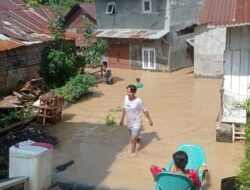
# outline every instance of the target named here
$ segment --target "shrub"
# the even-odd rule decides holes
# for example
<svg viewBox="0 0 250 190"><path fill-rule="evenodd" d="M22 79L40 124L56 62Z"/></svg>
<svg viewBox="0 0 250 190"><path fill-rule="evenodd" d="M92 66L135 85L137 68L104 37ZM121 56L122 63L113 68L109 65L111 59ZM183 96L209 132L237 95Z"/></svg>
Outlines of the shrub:
<svg viewBox="0 0 250 190"><path fill-rule="evenodd" d="M115 120L114 116L113 116L110 114L108 114L105 119L106 125L111 126L115 124L116 123Z"/></svg>
<svg viewBox="0 0 250 190"><path fill-rule="evenodd" d="M94 86L96 85L96 81L93 75L87 74L79 74L72 78L66 83L66 85L56 89L50 90L54 93L59 95L63 95L65 100L67 100L70 102L74 102L79 99L87 92L89 88Z"/></svg>
<svg viewBox="0 0 250 190"><path fill-rule="evenodd" d="M53 43L43 49L42 54L42 61L41 68L39 73L45 80L47 84L50 88L55 88L63 86L70 78L76 75L79 67L83 64L80 58L76 54L75 46L73 42L65 41L64 30L64 20L62 16L58 13L53 20L49 21L49 28L52 34L51 34L53 39Z"/></svg>
<svg viewBox="0 0 250 190"><path fill-rule="evenodd" d="M249 173L250 169L250 124L248 119L246 126L245 124L245 134L246 132L245 138L246 136L245 143L245 155L246 155L245 159L241 162L240 166L240 170L238 174L237 175L238 189L241 190L250 190L250 177ZM248 99L245 103L237 107L245 109L247 112L248 117L249 117L250 109L250 99Z"/></svg>
<svg viewBox="0 0 250 190"><path fill-rule="evenodd" d="M24 104L24 108L20 109L11 110L7 115L3 114L2 117L3 119L0 120L0 126L4 127L6 126L14 123L20 121L32 118L34 115L35 117L34 107L32 106L32 102L26 102L28 103Z"/></svg>

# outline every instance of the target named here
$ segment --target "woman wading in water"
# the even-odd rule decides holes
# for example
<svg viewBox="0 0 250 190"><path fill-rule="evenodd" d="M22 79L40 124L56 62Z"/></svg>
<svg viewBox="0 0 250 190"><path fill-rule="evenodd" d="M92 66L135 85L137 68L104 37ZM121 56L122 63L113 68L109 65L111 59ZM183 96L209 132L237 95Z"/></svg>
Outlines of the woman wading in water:
<svg viewBox="0 0 250 190"><path fill-rule="evenodd" d="M141 113L143 112L147 119L148 119L150 127L151 126L153 126L153 123L149 113L145 107L144 106L142 100L138 97L135 96L137 90L136 86L131 84L132 85L128 85L126 89L127 93L124 100L122 116L121 117L120 126L124 126L124 119L126 115L127 127L129 131L131 146L131 154L134 155L136 151L136 146L140 144L141 139L140 138L140 133L142 125Z"/></svg>

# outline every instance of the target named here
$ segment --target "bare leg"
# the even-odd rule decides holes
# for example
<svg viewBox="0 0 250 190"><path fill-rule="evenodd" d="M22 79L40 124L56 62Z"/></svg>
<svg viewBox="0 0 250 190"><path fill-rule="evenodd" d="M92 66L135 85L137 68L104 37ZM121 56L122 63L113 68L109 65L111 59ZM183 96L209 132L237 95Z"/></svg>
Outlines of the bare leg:
<svg viewBox="0 0 250 190"><path fill-rule="evenodd" d="M137 146L136 151L138 152L140 149L141 145L141 141L140 137L137 137L136 140Z"/></svg>
<svg viewBox="0 0 250 190"><path fill-rule="evenodd" d="M135 153L136 149L136 139L137 138L131 137L131 152L132 154Z"/></svg>

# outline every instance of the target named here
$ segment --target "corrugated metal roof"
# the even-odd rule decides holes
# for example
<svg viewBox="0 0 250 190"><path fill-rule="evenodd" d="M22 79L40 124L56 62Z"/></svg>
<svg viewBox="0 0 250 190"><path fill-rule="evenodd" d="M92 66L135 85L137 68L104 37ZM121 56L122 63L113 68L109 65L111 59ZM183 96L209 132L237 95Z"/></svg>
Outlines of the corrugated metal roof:
<svg viewBox="0 0 250 190"><path fill-rule="evenodd" d="M92 3L83 3L79 5L81 6L80 7L90 16L95 19L96 19L96 5Z"/></svg>
<svg viewBox="0 0 250 190"><path fill-rule="evenodd" d="M116 38L135 39L159 39L161 38L169 32L168 30L158 30L134 29L98 29L93 35L97 37L110 38Z"/></svg>
<svg viewBox="0 0 250 190"><path fill-rule="evenodd" d="M0 8L1 10L6 9L25 9L26 7L25 3L24 3L20 0L0 0Z"/></svg>
<svg viewBox="0 0 250 190"><path fill-rule="evenodd" d="M0 42L0 47L1 45L0 51L4 51L8 50L22 46L37 43L41 43L46 42L51 40L50 32L48 28L47 19L44 18L32 9L26 6L22 1L18 0L0 0L0 33L1 37ZM77 39L72 34L67 37L67 39ZM8 37L8 40L4 39Z"/></svg>
<svg viewBox="0 0 250 190"><path fill-rule="evenodd" d="M205 1L201 10L200 16L199 19L199 24L207 24L211 26L231 26L246 25L250 25L250 0L205 0Z"/></svg>
<svg viewBox="0 0 250 190"><path fill-rule="evenodd" d="M66 32L65 35L65 39L70 39L75 40L76 47L81 47L81 46L83 43L83 34L81 33L70 32Z"/></svg>
<svg viewBox="0 0 250 190"><path fill-rule="evenodd" d="M13 41L7 40L0 40L0 51L4 51L20 47L20 46L24 46L21 44Z"/></svg>

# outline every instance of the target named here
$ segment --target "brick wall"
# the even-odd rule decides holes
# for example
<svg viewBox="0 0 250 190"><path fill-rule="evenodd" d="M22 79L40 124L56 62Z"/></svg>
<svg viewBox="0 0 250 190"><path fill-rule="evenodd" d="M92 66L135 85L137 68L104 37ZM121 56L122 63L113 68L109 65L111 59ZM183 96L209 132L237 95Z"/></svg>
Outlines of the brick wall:
<svg viewBox="0 0 250 190"><path fill-rule="evenodd" d="M3 52L0 52L0 94L7 94L13 90L19 85L21 81L26 81L39 76L38 71L40 67L41 59L41 53L42 49L48 45L48 43L44 43L42 44L35 44L18 48Z"/></svg>

